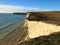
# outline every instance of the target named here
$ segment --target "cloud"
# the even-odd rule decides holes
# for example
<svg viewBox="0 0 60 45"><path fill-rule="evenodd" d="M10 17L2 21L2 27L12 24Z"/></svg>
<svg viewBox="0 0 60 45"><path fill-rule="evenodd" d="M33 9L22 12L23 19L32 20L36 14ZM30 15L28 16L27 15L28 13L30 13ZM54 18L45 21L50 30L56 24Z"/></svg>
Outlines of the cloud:
<svg viewBox="0 0 60 45"><path fill-rule="evenodd" d="M17 6L5 5L0 5L0 13L7 13L18 12L26 12L37 11L44 11L40 9L41 8L35 7L29 7Z"/></svg>

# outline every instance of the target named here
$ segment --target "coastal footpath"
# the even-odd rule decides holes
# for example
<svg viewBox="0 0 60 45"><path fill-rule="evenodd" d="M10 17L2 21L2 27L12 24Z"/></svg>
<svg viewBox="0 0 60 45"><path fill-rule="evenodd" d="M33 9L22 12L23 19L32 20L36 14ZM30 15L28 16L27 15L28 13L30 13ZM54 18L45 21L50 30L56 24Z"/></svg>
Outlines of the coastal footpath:
<svg viewBox="0 0 60 45"><path fill-rule="evenodd" d="M27 33L28 37L27 35L28 39L27 37L26 40L19 43L18 45L41 45L39 44L44 45L59 45L60 43L59 44L60 40L59 42L60 38L60 35L59 37L60 33L60 12L58 11L51 11L47 12L28 12L27 15L25 23L27 28L28 34Z"/></svg>

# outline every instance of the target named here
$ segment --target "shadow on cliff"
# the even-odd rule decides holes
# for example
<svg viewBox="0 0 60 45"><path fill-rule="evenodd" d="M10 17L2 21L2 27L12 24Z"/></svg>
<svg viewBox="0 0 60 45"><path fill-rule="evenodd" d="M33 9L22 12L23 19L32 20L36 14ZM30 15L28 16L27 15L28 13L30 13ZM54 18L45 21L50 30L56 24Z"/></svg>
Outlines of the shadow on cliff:
<svg viewBox="0 0 60 45"><path fill-rule="evenodd" d="M18 45L60 45L60 32L56 32L49 35L45 36L43 36L31 39L27 41L22 42Z"/></svg>

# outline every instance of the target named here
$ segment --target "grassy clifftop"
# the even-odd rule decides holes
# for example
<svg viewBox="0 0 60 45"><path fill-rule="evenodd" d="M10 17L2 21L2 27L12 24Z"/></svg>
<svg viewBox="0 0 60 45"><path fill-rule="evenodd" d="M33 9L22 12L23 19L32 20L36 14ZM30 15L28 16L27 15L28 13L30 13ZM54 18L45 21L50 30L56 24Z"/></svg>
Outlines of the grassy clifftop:
<svg viewBox="0 0 60 45"><path fill-rule="evenodd" d="M35 19L37 20L37 18L42 17L49 18L53 20L60 21L60 11L52 11L54 12L51 11L49 12L30 12L29 20L30 19L32 19L32 18L33 17L34 20ZM36 16L35 17L35 18L34 17L33 16Z"/></svg>

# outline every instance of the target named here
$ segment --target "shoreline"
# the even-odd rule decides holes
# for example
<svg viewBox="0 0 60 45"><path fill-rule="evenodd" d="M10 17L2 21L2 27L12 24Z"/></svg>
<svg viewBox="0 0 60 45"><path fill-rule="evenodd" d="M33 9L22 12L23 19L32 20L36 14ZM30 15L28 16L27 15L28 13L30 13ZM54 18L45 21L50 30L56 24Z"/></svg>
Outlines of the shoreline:
<svg viewBox="0 0 60 45"><path fill-rule="evenodd" d="M23 24L19 24L21 25L17 27L17 28L6 35L1 39L0 40L0 45L16 45L17 44L19 40L21 40L24 34L26 34L27 30L25 30L24 23L21 23ZM24 31L23 32L23 30L24 30Z"/></svg>

